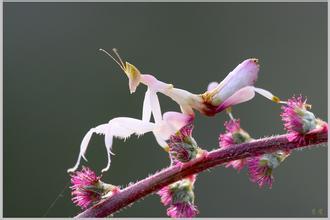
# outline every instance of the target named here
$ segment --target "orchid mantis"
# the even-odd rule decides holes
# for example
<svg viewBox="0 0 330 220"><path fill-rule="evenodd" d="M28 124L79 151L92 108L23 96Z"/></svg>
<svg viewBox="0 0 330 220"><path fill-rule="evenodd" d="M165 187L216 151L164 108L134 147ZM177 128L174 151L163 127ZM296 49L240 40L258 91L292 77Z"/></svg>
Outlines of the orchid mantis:
<svg viewBox="0 0 330 220"><path fill-rule="evenodd" d="M113 59L117 63L127 76L129 80L129 87L130 93L134 93L141 82L148 87L144 97L142 115L142 120L126 117L121 117L110 120L107 124L103 124L89 130L82 140L80 147L80 152L76 163L74 167L67 171L72 172L78 168L81 158L86 159L85 155L90 139L94 133L98 134L105 135L105 144L108 156L108 161L107 166L101 171L104 172L109 169L111 161L112 147L113 137L125 139L134 134L139 136L149 132L153 133L159 145L165 149L167 148L166 140L172 135L194 119L194 109L205 115L210 116L227 109L234 105L251 100L255 96L255 92L277 103L281 103L280 99L266 90L254 87L256 81L258 76L259 66L257 59L247 59L240 64L231 72L227 76L224 80L219 83L215 82L210 83L206 92L202 94L194 94L185 90L176 88L171 84L165 83L148 74L142 74L134 65L122 60L116 49L113 49L115 56L102 49L99 49ZM157 94L159 92L169 97L179 105L182 113L174 112L167 112L162 116L160 105ZM154 122L149 121L153 114Z"/></svg>

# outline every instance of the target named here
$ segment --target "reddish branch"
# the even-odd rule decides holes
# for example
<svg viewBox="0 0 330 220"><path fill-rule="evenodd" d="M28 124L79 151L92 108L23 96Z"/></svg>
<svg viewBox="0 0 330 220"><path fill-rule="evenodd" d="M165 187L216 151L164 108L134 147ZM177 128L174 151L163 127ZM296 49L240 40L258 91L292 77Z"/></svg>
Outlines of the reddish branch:
<svg viewBox="0 0 330 220"><path fill-rule="evenodd" d="M274 152L278 150L291 150L306 147L315 147L320 144L326 144L328 139L328 133L326 129L319 129L305 136L305 143L289 142L287 138L287 134L259 139L252 142L235 145L227 149L219 149L206 153L205 156L201 157L184 164L183 166L175 166L169 167L161 171L126 188L119 193L99 203L77 215L78 218L89 217L105 217L110 215L136 201L146 196L159 190L163 187L190 175L195 174L233 160L256 156L262 154Z"/></svg>

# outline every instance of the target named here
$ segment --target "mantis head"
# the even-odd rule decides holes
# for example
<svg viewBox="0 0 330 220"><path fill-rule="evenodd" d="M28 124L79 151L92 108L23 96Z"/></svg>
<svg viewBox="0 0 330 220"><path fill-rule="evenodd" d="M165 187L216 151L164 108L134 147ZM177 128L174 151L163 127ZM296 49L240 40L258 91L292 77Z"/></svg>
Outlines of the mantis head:
<svg viewBox="0 0 330 220"><path fill-rule="evenodd" d="M126 61L124 62L119 55L119 54L116 48L113 48L112 50L115 55L115 57L110 54L110 53L103 49L98 49L108 55L111 58L115 61L124 72L127 76L129 80L129 86L130 92L131 94L135 92L141 80L141 74L139 70L132 64Z"/></svg>

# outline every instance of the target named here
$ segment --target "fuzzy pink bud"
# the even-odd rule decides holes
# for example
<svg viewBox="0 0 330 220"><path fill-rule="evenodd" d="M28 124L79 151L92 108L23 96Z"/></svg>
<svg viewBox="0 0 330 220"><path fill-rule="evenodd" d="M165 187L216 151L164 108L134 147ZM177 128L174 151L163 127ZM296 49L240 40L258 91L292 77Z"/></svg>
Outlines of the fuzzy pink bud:
<svg viewBox="0 0 330 220"><path fill-rule="evenodd" d="M70 187L72 190L72 196L73 196L72 200L75 204L83 209L89 208L92 204L99 202L103 197L108 197L119 192L120 190L119 188L110 184L107 184L100 181L101 177L96 175L96 173L87 167L83 167L82 171L77 171L71 175L71 180L72 186Z"/></svg>
<svg viewBox="0 0 330 220"><path fill-rule="evenodd" d="M249 134L240 127L240 120L238 119L231 119L231 120L227 122L226 121L224 125L226 128L226 133L222 134L220 134L219 139L219 147L224 148L228 148L236 144L238 144L251 141L252 139ZM235 160L227 163L225 167L229 167L231 166L238 171L239 171L244 167L246 163L246 159L241 159L239 160Z"/></svg>

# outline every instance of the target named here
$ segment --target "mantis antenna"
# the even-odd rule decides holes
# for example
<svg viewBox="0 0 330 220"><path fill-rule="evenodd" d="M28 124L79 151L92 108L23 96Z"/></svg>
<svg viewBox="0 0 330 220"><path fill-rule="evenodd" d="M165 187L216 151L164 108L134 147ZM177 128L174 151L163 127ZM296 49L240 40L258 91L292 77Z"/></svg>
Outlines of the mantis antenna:
<svg viewBox="0 0 330 220"><path fill-rule="evenodd" d="M115 54L121 63L124 68L126 66L122 60L118 52L118 49L114 48L112 50Z"/></svg>
<svg viewBox="0 0 330 220"><path fill-rule="evenodd" d="M114 48L113 50L115 54L119 59L119 61L116 60L110 53L105 50L101 48L100 47L99 51L103 52L116 62L125 73L125 66L117 51L118 50Z"/></svg>

